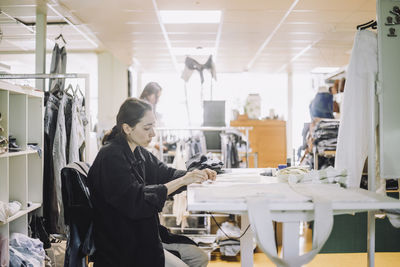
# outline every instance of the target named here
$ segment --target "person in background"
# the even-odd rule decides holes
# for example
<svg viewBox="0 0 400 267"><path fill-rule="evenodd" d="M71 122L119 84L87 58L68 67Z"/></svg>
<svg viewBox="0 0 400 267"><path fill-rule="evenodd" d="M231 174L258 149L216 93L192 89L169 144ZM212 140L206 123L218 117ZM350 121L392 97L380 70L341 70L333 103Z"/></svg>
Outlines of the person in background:
<svg viewBox="0 0 400 267"><path fill-rule="evenodd" d="M156 106L158 102L161 95L162 89L160 85L156 82L149 82L144 88L140 96L140 99L146 101L152 105L153 111L156 118L157 119L156 124L157 127L164 126L162 120L162 116L160 113L156 112ZM160 155L159 137L156 132L156 136L153 140L148 146L147 149L152 153L159 159L161 159L162 155ZM166 148L163 144L162 149L163 147L163 152L167 152L167 146Z"/></svg>
<svg viewBox="0 0 400 267"><path fill-rule="evenodd" d="M152 105L153 109L153 111L156 115L156 106L158 102L161 95L162 88L161 87L158 83L154 82L149 82L144 88L140 96L140 99L148 102Z"/></svg>
<svg viewBox="0 0 400 267"><path fill-rule="evenodd" d="M154 136L155 117L151 105L144 101L134 98L129 98L121 105L116 120L116 124L111 131L103 139L104 146L100 149L88 174L88 185L93 206L94 216L94 241L96 249L94 257L94 267L134 267L138 266L145 267L179 267L183 266L204 267L208 265L208 256L188 238L183 236L174 236L159 224L158 212L162 209L167 196L183 190L185 186L207 180L215 180L216 174L213 170L197 170L189 172L173 169L160 162L155 156L143 148L149 144ZM162 248L164 243L172 246L168 247L174 254ZM185 241L185 244L172 243L178 240Z"/></svg>
<svg viewBox="0 0 400 267"><path fill-rule="evenodd" d="M333 96L326 86L320 86L316 95L310 104L309 108L310 112L311 120L313 120L316 118L325 118L332 119L334 118L333 111Z"/></svg>

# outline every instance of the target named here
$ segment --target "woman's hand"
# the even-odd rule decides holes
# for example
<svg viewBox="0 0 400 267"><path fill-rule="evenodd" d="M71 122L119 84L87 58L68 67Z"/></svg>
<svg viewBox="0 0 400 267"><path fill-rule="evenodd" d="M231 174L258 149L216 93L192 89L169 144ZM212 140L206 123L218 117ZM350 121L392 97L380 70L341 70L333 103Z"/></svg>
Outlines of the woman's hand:
<svg viewBox="0 0 400 267"><path fill-rule="evenodd" d="M195 171L187 172L185 176L182 177L182 178L184 185L189 185L193 183L200 183L207 180L208 179L208 175L206 171L204 170L193 170Z"/></svg>
<svg viewBox="0 0 400 267"><path fill-rule="evenodd" d="M171 194L181 187L189 185L193 183L200 183L207 180L212 180L213 182L216 178L216 172L212 170L208 169L203 169L205 170L196 170L189 172L188 172L183 176L178 179L169 182L164 185L167 187L167 194L169 195Z"/></svg>
<svg viewBox="0 0 400 267"><path fill-rule="evenodd" d="M195 170L191 172L189 172L184 176L182 177L185 185L188 185L194 183L199 183L203 182L207 180L212 180L213 182L216 178L216 172L212 170L208 169L203 169L205 170Z"/></svg>
<svg viewBox="0 0 400 267"><path fill-rule="evenodd" d="M203 170L207 173L208 179L209 180L215 181L216 179L216 177L217 173L213 170L208 169L205 169Z"/></svg>

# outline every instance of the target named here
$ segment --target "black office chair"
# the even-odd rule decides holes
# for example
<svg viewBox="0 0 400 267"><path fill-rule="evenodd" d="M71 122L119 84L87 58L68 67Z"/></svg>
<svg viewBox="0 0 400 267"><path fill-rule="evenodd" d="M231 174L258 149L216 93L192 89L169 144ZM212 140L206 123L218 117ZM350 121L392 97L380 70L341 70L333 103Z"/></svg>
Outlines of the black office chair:
<svg viewBox="0 0 400 267"><path fill-rule="evenodd" d="M89 190L86 184L87 175L89 170L89 166L87 163L79 162L75 162L69 164L61 170L62 195L64 210L64 217L65 223L69 228L69 233L67 241L67 245L64 263L64 267L88 267L89 256L93 255L95 249L93 239L93 213Z"/></svg>

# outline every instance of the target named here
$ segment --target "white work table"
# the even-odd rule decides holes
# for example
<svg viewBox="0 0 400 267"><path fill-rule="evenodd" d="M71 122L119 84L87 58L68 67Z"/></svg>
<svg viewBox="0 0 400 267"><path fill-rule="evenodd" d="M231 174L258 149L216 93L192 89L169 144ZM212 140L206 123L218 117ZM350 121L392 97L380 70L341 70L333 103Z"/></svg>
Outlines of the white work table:
<svg viewBox="0 0 400 267"><path fill-rule="evenodd" d="M279 188L279 181L274 177L260 176L262 169L235 169L230 173L224 174L218 178L216 182L210 183L189 185L187 190L188 206L188 211L202 211L238 214L242 215L241 226L242 232L248 227L249 223L246 200L243 196L242 188L266 188L265 196L271 195L271 200L268 205L274 221L283 222L283 257L284 259L294 255L299 255L299 222L312 220L314 213L314 205L306 196L301 202L297 199L281 199L277 196L280 192L273 193L268 191L268 188ZM361 189L343 189L343 195L339 194L331 198L332 202L332 210L335 215L339 214L352 213L385 209L400 209L400 201L395 199L380 195ZM241 266L253 266L253 239L254 235L250 227L244 236L241 239ZM343 200L348 195L357 196L361 201L348 200ZM225 191L236 190L234 194L225 198ZM210 200L206 199L209 194ZM296 192L289 193L296 195Z"/></svg>

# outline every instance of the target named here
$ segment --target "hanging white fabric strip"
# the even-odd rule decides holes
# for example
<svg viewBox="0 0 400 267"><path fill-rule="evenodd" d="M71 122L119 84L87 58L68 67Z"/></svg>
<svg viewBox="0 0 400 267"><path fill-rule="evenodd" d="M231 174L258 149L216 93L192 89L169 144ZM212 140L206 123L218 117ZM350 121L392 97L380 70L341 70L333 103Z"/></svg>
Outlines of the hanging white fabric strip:
<svg viewBox="0 0 400 267"><path fill-rule="evenodd" d="M316 196L309 192L318 191L316 190L307 190L315 185L300 186L294 185L293 190L304 195L312 197L314 204L314 224L313 243L312 250L302 255L293 256L282 259L278 257L275 243L273 227L273 217L271 214L269 207L269 200L265 197L248 197L247 200L248 213L252 229L256 236L259 245L266 255L278 266L286 267L297 266L301 266L311 261L318 253L320 251L330 235L333 225L333 219L332 204L330 200L319 195ZM298 242L298 238L294 237L294 241Z"/></svg>
<svg viewBox="0 0 400 267"><path fill-rule="evenodd" d="M377 37L376 33L366 30L361 30L356 33L350 61L348 68L343 100L341 107L341 120L338 135L337 148L335 162L335 168L340 169L347 169L349 177L349 187L359 188L360 184L363 166L368 153L368 118L369 114L368 93L371 88L375 88L375 83L377 76L378 67L377 58Z"/></svg>

